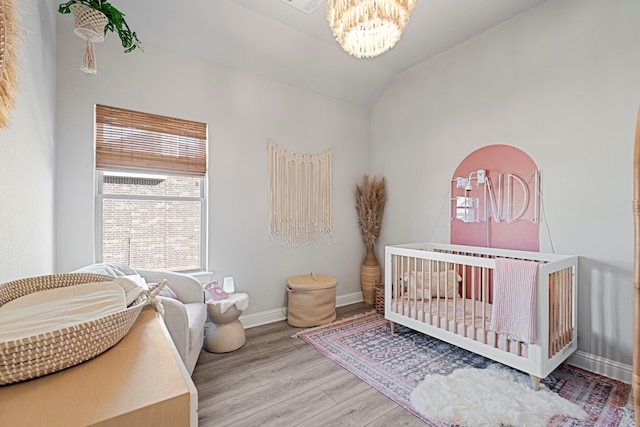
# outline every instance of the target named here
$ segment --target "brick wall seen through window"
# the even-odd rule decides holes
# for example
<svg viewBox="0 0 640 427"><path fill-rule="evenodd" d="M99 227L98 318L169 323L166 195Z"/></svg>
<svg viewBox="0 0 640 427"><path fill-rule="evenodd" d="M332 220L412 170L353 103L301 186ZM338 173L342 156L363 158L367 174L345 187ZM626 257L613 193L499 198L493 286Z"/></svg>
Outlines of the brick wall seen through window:
<svg viewBox="0 0 640 427"><path fill-rule="evenodd" d="M136 268L182 270L198 269L200 265L201 211L202 177L168 176L133 177L125 176L110 176L106 173L103 177L103 193L106 197L102 201L102 262L117 262L126 264ZM141 195L150 199L130 197ZM183 201L179 198L191 198Z"/></svg>

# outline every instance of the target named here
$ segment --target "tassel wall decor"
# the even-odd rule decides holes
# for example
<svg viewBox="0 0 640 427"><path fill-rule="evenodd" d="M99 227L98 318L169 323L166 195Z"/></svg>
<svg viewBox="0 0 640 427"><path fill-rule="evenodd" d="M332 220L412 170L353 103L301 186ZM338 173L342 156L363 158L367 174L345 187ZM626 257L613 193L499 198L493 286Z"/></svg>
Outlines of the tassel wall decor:
<svg viewBox="0 0 640 427"><path fill-rule="evenodd" d="M283 245L293 248L318 243L322 234L331 235L332 227L332 150L314 154L300 154L289 151L272 140L268 138L269 184L269 234L271 238L281 240Z"/></svg>

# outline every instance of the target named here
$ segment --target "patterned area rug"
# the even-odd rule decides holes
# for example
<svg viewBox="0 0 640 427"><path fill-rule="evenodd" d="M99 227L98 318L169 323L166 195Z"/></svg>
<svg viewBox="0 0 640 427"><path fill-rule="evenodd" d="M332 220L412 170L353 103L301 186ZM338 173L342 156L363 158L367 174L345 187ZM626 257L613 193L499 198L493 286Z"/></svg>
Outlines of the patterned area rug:
<svg viewBox="0 0 640 427"><path fill-rule="evenodd" d="M450 375L458 369L469 368L485 369L496 362L396 324L396 334L391 336L389 324L381 315L374 312L358 317L301 332L298 336L324 355L400 405L431 426L442 427L448 425L432 419L416 410L411 403L410 394L428 374ZM623 383L570 366L561 366L541 382L547 388L581 407L587 412L590 419L583 421L568 417L556 416L549 422L548 426L608 426L629 427L635 425L631 399L631 386Z"/></svg>

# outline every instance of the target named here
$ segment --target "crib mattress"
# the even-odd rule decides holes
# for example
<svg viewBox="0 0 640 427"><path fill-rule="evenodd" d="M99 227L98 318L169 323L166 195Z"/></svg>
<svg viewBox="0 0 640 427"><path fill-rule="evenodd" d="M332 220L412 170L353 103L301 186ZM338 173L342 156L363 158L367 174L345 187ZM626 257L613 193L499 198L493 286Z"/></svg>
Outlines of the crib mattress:
<svg viewBox="0 0 640 427"><path fill-rule="evenodd" d="M456 298L454 303L454 298L434 298L430 300L411 300L405 298L401 299L392 299L391 304L391 311L447 331L499 348L507 352L527 357L527 344L523 342L517 342L510 340L504 335L491 330L490 331L492 304L470 299Z"/></svg>

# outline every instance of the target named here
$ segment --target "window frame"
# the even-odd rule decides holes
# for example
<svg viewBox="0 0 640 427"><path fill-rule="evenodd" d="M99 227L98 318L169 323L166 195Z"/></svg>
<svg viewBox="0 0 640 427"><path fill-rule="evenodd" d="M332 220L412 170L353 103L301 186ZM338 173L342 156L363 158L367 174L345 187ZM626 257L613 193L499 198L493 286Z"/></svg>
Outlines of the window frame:
<svg viewBox="0 0 640 427"><path fill-rule="evenodd" d="M208 125L205 123L103 105L94 104L94 168L95 172L94 227L94 259L98 262L104 262L103 244L104 208L104 200L140 200L200 202L200 241L198 267L194 269L182 269L171 270L186 273L207 271L208 263L208 134ZM189 196L142 195L126 194L104 194L105 176L115 176L129 178L165 178L169 175L200 179L200 193L199 197ZM184 144L190 145L190 141L198 143L187 152L182 152ZM127 261L131 264L131 253ZM165 139L162 135L167 135L170 139ZM154 138L157 134L160 139Z"/></svg>
<svg viewBox="0 0 640 427"><path fill-rule="evenodd" d="M115 200L147 200L170 201L196 201L200 202L200 240L199 265L198 269L170 270L183 273L190 273L207 271L207 234L208 225L207 218L207 185L208 181L206 176L195 177L191 176L191 178L198 178L201 184L199 197L151 195L109 194L104 194L104 177L112 173L116 173L120 176L127 177L137 177L154 178L162 175L154 173L148 173L142 170L138 172L133 171L129 172L96 170L95 209L95 256L98 263L103 262L103 236L104 200L112 199Z"/></svg>

